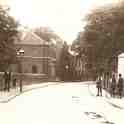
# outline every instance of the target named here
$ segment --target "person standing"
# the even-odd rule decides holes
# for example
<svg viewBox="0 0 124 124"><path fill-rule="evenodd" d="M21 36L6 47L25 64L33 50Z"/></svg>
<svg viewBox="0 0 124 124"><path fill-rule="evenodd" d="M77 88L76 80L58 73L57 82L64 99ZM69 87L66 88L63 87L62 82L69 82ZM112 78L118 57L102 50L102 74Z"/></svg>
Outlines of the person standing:
<svg viewBox="0 0 124 124"><path fill-rule="evenodd" d="M102 81L100 77L98 77L98 80L96 82L97 92L97 96L100 96L98 95L102 96Z"/></svg>
<svg viewBox="0 0 124 124"><path fill-rule="evenodd" d="M12 85L14 89L15 87L16 89L16 84L17 80L15 76L13 79Z"/></svg>
<svg viewBox="0 0 124 124"><path fill-rule="evenodd" d="M11 77L11 71L9 71L8 74L8 78L7 82L8 88L7 86L8 93L10 91L10 87Z"/></svg>
<svg viewBox="0 0 124 124"><path fill-rule="evenodd" d="M111 86L111 97L115 97L115 93L116 85L116 79L114 74L112 75Z"/></svg>
<svg viewBox="0 0 124 124"><path fill-rule="evenodd" d="M122 98L123 88L123 79L121 74L119 74L118 87L118 89L119 97Z"/></svg>
<svg viewBox="0 0 124 124"><path fill-rule="evenodd" d="M106 77L106 90L110 89L109 88L109 78L110 80L109 72L107 72Z"/></svg>
<svg viewBox="0 0 124 124"><path fill-rule="evenodd" d="M4 80L4 91L8 90L7 89L7 82L8 78L7 80L8 76L6 71L5 71L3 76Z"/></svg>

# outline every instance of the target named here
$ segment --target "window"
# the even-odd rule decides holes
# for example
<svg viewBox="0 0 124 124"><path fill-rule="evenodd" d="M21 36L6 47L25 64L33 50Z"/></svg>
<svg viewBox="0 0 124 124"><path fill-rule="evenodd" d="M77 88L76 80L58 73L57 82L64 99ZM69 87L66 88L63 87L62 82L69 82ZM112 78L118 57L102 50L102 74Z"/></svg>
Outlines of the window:
<svg viewBox="0 0 124 124"><path fill-rule="evenodd" d="M37 67L38 66L34 65L32 67L32 73L37 73Z"/></svg>
<svg viewBox="0 0 124 124"><path fill-rule="evenodd" d="M86 68L88 69L92 69L92 64L86 64Z"/></svg>

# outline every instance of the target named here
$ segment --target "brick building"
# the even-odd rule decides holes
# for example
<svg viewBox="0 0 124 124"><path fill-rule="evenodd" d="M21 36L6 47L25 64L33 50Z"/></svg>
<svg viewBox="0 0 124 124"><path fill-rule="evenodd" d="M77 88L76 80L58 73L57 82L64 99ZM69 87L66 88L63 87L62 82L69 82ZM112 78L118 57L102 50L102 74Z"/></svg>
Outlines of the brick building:
<svg viewBox="0 0 124 124"><path fill-rule="evenodd" d="M48 79L55 78L55 72L56 58L56 54L54 48L54 46L48 42L43 40L35 34L32 32L28 31L24 31L19 34L20 40L16 39L15 42L16 47L17 51L21 49L24 51L24 55L22 56L18 55L18 62L15 64L11 66L12 71L15 72L19 72L20 70L20 64L21 66L21 72L25 78L23 79L42 79L46 78Z"/></svg>

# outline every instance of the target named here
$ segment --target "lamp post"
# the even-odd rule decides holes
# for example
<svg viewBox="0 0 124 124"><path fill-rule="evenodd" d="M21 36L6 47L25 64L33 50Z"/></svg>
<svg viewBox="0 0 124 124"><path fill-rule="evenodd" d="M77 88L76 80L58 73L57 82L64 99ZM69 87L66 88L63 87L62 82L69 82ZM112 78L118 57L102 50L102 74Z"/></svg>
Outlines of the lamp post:
<svg viewBox="0 0 124 124"><path fill-rule="evenodd" d="M67 80L69 75L68 74L69 69L68 71L69 67L68 65L65 65L65 78L64 76L65 80Z"/></svg>
<svg viewBox="0 0 124 124"><path fill-rule="evenodd" d="M65 67L67 74L68 72L69 66L67 64Z"/></svg>
<svg viewBox="0 0 124 124"><path fill-rule="evenodd" d="M22 58L24 54L24 50L23 49L19 49L17 52L17 54L20 58L19 66L20 78L19 86L20 88L20 92L22 92Z"/></svg>

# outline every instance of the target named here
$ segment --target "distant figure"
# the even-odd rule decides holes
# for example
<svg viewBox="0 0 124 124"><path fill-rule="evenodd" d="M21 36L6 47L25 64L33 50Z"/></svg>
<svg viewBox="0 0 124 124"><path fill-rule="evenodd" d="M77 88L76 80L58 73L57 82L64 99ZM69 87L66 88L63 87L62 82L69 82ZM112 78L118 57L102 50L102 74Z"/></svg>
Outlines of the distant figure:
<svg viewBox="0 0 124 124"><path fill-rule="evenodd" d="M96 82L97 92L97 96L100 96L98 95L102 96L102 81L100 77L98 77L98 80Z"/></svg>
<svg viewBox="0 0 124 124"><path fill-rule="evenodd" d="M111 97L115 97L115 93L116 85L116 79L114 74L112 75L111 88Z"/></svg>
<svg viewBox="0 0 124 124"><path fill-rule="evenodd" d="M120 98L122 98L123 88L123 79L121 74L119 74L118 87L118 91Z"/></svg>
<svg viewBox="0 0 124 124"><path fill-rule="evenodd" d="M13 88L16 88L16 84L17 80L15 77L13 80Z"/></svg>
<svg viewBox="0 0 124 124"><path fill-rule="evenodd" d="M4 91L8 90L7 89L7 84L8 76L6 71L5 71L3 76L4 80Z"/></svg>
<svg viewBox="0 0 124 124"><path fill-rule="evenodd" d="M109 85L109 72L107 72L106 77L106 88L108 91Z"/></svg>
<svg viewBox="0 0 124 124"><path fill-rule="evenodd" d="M9 71L8 74L8 81L7 79L8 83L7 81L8 88L7 86L8 93L10 91L10 87L11 77L11 71Z"/></svg>

